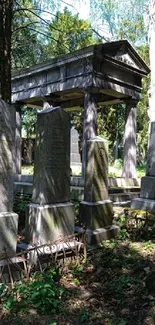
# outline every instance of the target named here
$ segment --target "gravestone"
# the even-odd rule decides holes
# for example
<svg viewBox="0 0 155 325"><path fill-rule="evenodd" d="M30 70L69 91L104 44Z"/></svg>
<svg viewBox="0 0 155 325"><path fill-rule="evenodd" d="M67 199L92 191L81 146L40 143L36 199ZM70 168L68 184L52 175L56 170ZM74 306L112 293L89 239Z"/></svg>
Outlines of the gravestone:
<svg viewBox="0 0 155 325"><path fill-rule="evenodd" d="M32 199L32 204L28 205L26 215L26 240L32 244L43 244L49 241L53 241L57 239L61 236L66 236L74 232L74 216L73 205L70 201L70 119L68 113L64 111L59 107L53 108L50 107L37 114L37 130L35 154L34 177Z"/></svg>
<svg viewBox="0 0 155 325"><path fill-rule="evenodd" d="M112 201L110 201L108 193L108 142L102 138L96 137L87 141L86 160L85 180L84 191L84 200L80 204L80 220L81 224L85 224L87 229L88 241L89 244L94 244L103 240L111 238L118 231L118 227L112 226L113 216L113 210Z"/></svg>
<svg viewBox="0 0 155 325"><path fill-rule="evenodd" d="M71 129L71 134L70 151L70 166L72 170L72 172L76 173L80 173L82 168L81 157L79 151L79 135L76 129L74 128Z"/></svg>
<svg viewBox="0 0 155 325"><path fill-rule="evenodd" d="M133 209L142 210L146 210L155 213L155 121L151 123L150 135L148 153L146 169L146 176L142 177L141 182L140 198L134 199L131 203L131 208Z"/></svg>
<svg viewBox="0 0 155 325"><path fill-rule="evenodd" d="M12 107L0 99L0 256L2 256L4 252L4 246L8 254L12 254L16 252L17 235L18 225L18 215L15 213L13 213L13 187L14 183L13 166L15 155L14 157L15 147L15 110L13 106Z"/></svg>

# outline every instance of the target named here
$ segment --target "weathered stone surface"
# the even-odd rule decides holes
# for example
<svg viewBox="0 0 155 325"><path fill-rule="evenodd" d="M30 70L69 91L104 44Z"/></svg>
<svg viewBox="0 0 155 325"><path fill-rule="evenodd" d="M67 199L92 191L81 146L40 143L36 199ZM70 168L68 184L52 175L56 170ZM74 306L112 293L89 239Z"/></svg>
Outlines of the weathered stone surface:
<svg viewBox="0 0 155 325"><path fill-rule="evenodd" d="M140 198L138 199L134 199L131 204L131 209L146 210L155 213L155 140L154 142L155 136L155 122L151 122L150 134L149 141L149 145L147 162L146 169L146 176L142 178L141 185Z"/></svg>
<svg viewBox="0 0 155 325"><path fill-rule="evenodd" d="M141 210L148 211L152 213L155 213L155 200L148 199L144 198L137 198L133 200L132 199L131 205L131 209L137 210Z"/></svg>
<svg viewBox="0 0 155 325"><path fill-rule="evenodd" d="M4 101L0 100L0 212L7 212L12 211L13 207L13 164L15 145L15 111L14 107L7 104Z"/></svg>
<svg viewBox="0 0 155 325"><path fill-rule="evenodd" d="M124 149L123 156L124 154L122 176L126 178L136 178L136 110L137 102L132 100L126 102L126 118L124 134Z"/></svg>
<svg viewBox="0 0 155 325"><path fill-rule="evenodd" d="M86 232L87 238L87 244L90 245L94 245L99 244L104 240L109 240L115 237L119 231L120 230L118 226L114 225L111 226L106 228L101 228L94 230L89 230L89 228Z"/></svg>
<svg viewBox="0 0 155 325"><path fill-rule="evenodd" d="M72 166L76 165L80 165L81 167L81 159L79 151L79 136L77 130L74 128L72 128L71 131L71 135L70 152L70 162L71 166L74 165Z"/></svg>
<svg viewBox="0 0 155 325"><path fill-rule="evenodd" d="M86 202L84 201L80 202L80 222L81 224L85 224L87 228L89 228L93 230L111 225L112 224L113 214L113 209L111 200L103 200L105 201L95 202Z"/></svg>
<svg viewBox="0 0 155 325"><path fill-rule="evenodd" d="M108 199L108 142L102 138L98 137L96 137L96 138L88 140L87 143L86 167L85 177L84 194L84 201L92 202L96 202L106 200Z"/></svg>
<svg viewBox="0 0 155 325"><path fill-rule="evenodd" d="M37 204L31 204L27 206L26 215L26 227L25 231L26 241L31 244L44 244L50 241L55 241L61 236L66 236L74 232L74 211L72 203L60 203L53 205L47 205L41 206Z"/></svg>
<svg viewBox="0 0 155 325"><path fill-rule="evenodd" d="M55 203L66 202L70 200L70 122L69 115L59 107L55 108L49 108L39 113L38 112L36 145L35 156L34 179L32 202L40 204L48 204Z"/></svg>
<svg viewBox="0 0 155 325"><path fill-rule="evenodd" d="M86 162L85 174L84 195L84 201L80 202L80 223L86 226L90 233L89 238L89 243L99 242L99 238L103 240L105 236L105 229L98 232L104 236L93 235L93 232L106 227L111 227L112 223L113 215L113 208L112 203L109 199L108 188L108 142L100 137L95 137L94 139L90 139L87 141Z"/></svg>
<svg viewBox="0 0 155 325"><path fill-rule="evenodd" d="M83 130L83 134L82 153L82 175L85 180L86 167L86 163L87 147L87 140L93 138L95 138L97 135L97 104L96 99L93 93L89 92L89 90L88 88L85 92L84 97L84 115Z"/></svg>
<svg viewBox="0 0 155 325"><path fill-rule="evenodd" d="M61 236L66 236L74 232L74 215L73 204L69 203L70 197L70 122L68 113L64 112L59 106L55 108L47 108L38 114L36 147L35 158L34 179L32 199L33 203L27 206L26 217L26 241L32 244L44 244L50 241L53 241L57 239Z"/></svg>
<svg viewBox="0 0 155 325"><path fill-rule="evenodd" d="M152 122L151 125L150 133L149 144L148 154L147 161L146 172L146 176L155 176L155 122Z"/></svg>
<svg viewBox="0 0 155 325"><path fill-rule="evenodd" d="M103 240L109 240L115 237L120 229L119 228L118 226L114 225L111 226L102 228L94 229L96 230L86 229L86 240L88 245L96 245L100 244ZM76 232L81 232L83 228L76 226L75 229Z"/></svg>
<svg viewBox="0 0 155 325"><path fill-rule="evenodd" d="M17 238L18 220L18 216L16 213L6 212L0 212L0 256L1 258L4 253L4 247L8 255L14 254L16 251Z"/></svg>
<svg viewBox="0 0 155 325"><path fill-rule="evenodd" d="M155 177L147 176L143 177L142 177L141 181L141 185L140 196L142 198L151 199L155 200Z"/></svg>

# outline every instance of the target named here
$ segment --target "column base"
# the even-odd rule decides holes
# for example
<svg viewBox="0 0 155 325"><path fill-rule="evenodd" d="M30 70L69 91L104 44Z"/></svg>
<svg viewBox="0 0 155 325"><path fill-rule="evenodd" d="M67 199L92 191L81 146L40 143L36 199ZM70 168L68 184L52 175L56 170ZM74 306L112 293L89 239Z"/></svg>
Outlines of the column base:
<svg viewBox="0 0 155 325"><path fill-rule="evenodd" d="M13 212L1 212L0 215L0 256L1 258L4 254L4 248L8 255L11 255L16 253L17 240L18 226L18 218L19 218L18 214L17 214Z"/></svg>
<svg viewBox="0 0 155 325"><path fill-rule="evenodd" d="M148 211L151 213L155 213L155 200L144 198L138 198L133 200L132 199L131 205L131 209L135 210L139 210Z"/></svg>
<svg viewBox="0 0 155 325"><path fill-rule="evenodd" d="M57 240L61 236L68 236L74 232L74 221L75 217L74 210L74 205L69 202L65 203L53 204L49 205L29 204L26 209L26 218L25 237L25 241L33 245L41 245L53 241Z"/></svg>
<svg viewBox="0 0 155 325"><path fill-rule="evenodd" d="M113 214L113 206L112 201L108 199L109 200L106 200L98 202L92 202L84 201L80 202L80 222L81 224L85 224L87 228L89 228L93 230L104 227L106 227L112 224Z"/></svg>

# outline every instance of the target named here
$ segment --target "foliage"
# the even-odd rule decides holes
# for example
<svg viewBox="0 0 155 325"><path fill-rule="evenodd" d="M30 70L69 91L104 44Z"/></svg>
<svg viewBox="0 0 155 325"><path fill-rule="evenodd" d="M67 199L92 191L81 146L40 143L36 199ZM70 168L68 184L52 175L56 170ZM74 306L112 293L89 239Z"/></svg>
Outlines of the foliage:
<svg viewBox="0 0 155 325"><path fill-rule="evenodd" d="M6 285L1 286L1 302L4 308L14 313L18 313L20 310L25 312L32 308L36 310L38 314L51 314L55 313L59 310L61 298L64 293L64 289L60 287L55 283L54 279L58 272L54 269L50 269L44 273L38 272L35 273L30 281L24 281L23 280L21 284L17 283L13 289L14 290L10 290Z"/></svg>
<svg viewBox="0 0 155 325"><path fill-rule="evenodd" d="M104 40L108 41L117 40L121 38L127 39L135 44L141 44L140 43L147 44L148 20L147 0L126 0L125 7L124 11L124 2L118 0L112 1L114 0L90 0L91 12L91 18L92 24L99 32Z"/></svg>
<svg viewBox="0 0 155 325"><path fill-rule="evenodd" d="M48 55L49 57L54 56L54 57L63 54L69 53L89 45L93 44L97 42L93 37L93 32L90 25L87 21L80 19L78 15L74 15L66 8L65 8L63 13L62 13L58 11L56 16L52 21L49 26L49 35L51 39L51 40L48 45L47 49Z"/></svg>
<svg viewBox="0 0 155 325"><path fill-rule="evenodd" d="M25 107L22 110L22 124L24 131L25 129L26 137L29 138L34 137L36 132L36 128L37 114L37 109L32 109Z"/></svg>

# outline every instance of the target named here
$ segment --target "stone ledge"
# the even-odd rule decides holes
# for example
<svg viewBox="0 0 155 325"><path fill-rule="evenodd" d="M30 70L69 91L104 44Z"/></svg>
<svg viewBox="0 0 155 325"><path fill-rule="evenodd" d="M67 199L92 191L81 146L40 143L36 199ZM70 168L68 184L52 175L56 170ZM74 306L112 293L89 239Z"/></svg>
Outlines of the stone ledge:
<svg viewBox="0 0 155 325"><path fill-rule="evenodd" d="M136 198L138 199L134 199L131 203L131 209L138 210L148 211L152 213L155 213L155 200L148 199L144 198Z"/></svg>
<svg viewBox="0 0 155 325"><path fill-rule="evenodd" d="M99 244L103 241L105 240L109 240L115 237L119 231L120 229L119 227L115 225L111 225L111 226L103 228L99 228L94 230L88 229L86 230L86 234L87 244L90 245L95 245ZM80 231L81 228L80 227L76 227L76 230L77 232Z"/></svg>
<svg viewBox="0 0 155 325"><path fill-rule="evenodd" d="M65 202L65 203L42 205L32 203L27 206L26 211L26 219L25 238L27 242L33 245L41 245L53 241L57 240L61 236L68 236L74 232L74 221L75 217L74 212L74 205L69 202Z"/></svg>

